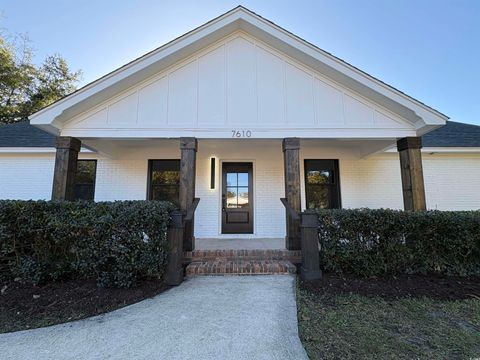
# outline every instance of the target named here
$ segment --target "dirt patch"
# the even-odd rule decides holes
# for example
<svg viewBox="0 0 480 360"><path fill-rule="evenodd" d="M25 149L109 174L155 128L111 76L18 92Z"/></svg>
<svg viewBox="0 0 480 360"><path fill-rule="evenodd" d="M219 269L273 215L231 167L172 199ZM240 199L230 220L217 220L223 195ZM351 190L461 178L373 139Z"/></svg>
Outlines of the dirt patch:
<svg viewBox="0 0 480 360"><path fill-rule="evenodd" d="M111 311L156 295L169 288L159 280L150 280L139 283L137 287L130 289L97 288L95 281L81 281L75 280L48 284L44 286L36 286L15 282L0 285L0 333L35 328L81 319Z"/></svg>
<svg viewBox="0 0 480 360"><path fill-rule="evenodd" d="M344 277L332 274L324 274L321 280L306 282L301 283L301 287L310 292L325 295L356 294L370 297L377 296L386 299L411 298L416 298L427 297L432 299L447 300L474 299L480 300L480 277L444 277L436 276L404 275L396 277L382 278L361 278L348 276Z"/></svg>

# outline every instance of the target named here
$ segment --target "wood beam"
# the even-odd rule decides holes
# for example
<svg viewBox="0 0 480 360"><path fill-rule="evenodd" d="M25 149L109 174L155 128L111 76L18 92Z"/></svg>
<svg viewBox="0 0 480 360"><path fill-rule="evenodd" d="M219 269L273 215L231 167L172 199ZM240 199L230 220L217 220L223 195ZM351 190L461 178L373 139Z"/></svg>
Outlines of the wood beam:
<svg viewBox="0 0 480 360"><path fill-rule="evenodd" d="M73 201L75 196L74 192L78 155L81 145L81 141L72 137L58 137L56 140L56 155L54 173L52 192L52 200L66 200Z"/></svg>
<svg viewBox="0 0 480 360"><path fill-rule="evenodd" d="M284 170L285 192L285 197L289 205L295 212L299 213L301 209L300 164L300 157L299 153L300 149L300 138L284 138L282 144L284 159ZM300 249L300 223L299 219L294 219L286 209L286 226L287 224L286 248L290 250L296 250Z"/></svg>
<svg viewBox="0 0 480 360"><path fill-rule="evenodd" d="M397 147L399 154L401 171L404 209L410 211L417 211L426 210L426 205L424 183L421 152L422 144L420 137L408 137L397 140Z"/></svg>
<svg viewBox="0 0 480 360"><path fill-rule="evenodd" d="M185 214L192 205L195 197L196 158L196 154L198 146L197 138L189 137L180 138L180 149L181 153L180 168L180 178L179 201L181 209ZM189 220L185 220L183 251L193 251L195 247L194 244L194 219Z"/></svg>

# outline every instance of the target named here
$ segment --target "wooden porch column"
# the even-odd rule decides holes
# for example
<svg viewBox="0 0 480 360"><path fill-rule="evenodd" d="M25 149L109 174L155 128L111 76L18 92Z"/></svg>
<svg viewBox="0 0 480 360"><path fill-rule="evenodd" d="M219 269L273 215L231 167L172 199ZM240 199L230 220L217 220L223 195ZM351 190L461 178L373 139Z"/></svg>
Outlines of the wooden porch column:
<svg viewBox="0 0 480 360"><path fill-rule="evenodd" d="M404 204L404 209L410 211L418 211L426 209L426 205L421 153L422 143L420 137L405 137L397 141L397 148L399 153L401 170L402 184Z"/></svg>
<svg viewBox="0 0 480 360"><path fill-rule="evenodd" d="M197 143L197 139L190 137L180 138L181 161L180 159L180 183L179 196L180 208L185 214L191 206L194 200L195 194L196 161ZM194 227L193 229L194 219L192 218L191 220L185 221L183 248L184 251L190 251L194 250Z"/></svg>
<svg viewBox="0 0 480 360"><path fill-rule="evenodd" d="M78 154L81 146L81 141L72 137L57 137L56 142L56 154L52 193L52 200L68 200L73 201L75 194L74 195L75 178L77 167Z"/></svg>
<svg viewBox="0 0 480 360"><path fill-rule="evenodd" d="M300 158L299 154L300 146L300 138L285 138L282 143L282 147L284 156L284 169L285 191L285 197L288 203L293 210L299 213L301 209L300 173ZM300 249L300 221L292 218L286 209L286 223L287 225L286 248L290 250L296 250Z"/></svg>

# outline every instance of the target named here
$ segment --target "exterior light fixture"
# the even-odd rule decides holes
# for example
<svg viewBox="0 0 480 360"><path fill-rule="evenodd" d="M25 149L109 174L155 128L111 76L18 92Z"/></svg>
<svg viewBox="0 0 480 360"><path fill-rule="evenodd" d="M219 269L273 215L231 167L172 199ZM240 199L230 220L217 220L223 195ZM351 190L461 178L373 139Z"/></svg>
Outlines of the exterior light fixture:
<svg viewBox="0 0 480 360"><path fill-rule="evenodd" d="M210 185L210 189L215 189L215 166L216 162L214 157L212 157L211 160L211 170Z"/></svg>

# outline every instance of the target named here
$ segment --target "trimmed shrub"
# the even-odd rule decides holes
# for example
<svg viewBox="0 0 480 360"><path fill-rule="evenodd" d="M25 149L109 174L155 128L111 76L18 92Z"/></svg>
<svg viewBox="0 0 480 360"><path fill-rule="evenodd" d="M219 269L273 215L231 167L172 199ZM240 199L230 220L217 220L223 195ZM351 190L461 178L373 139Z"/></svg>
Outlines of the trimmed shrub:
<svg viewBox="0 0 480 360"><path fill-rule="evenodd" d="M317 210L320 223L319 234L321 260L323 269L339 273L349 273L362 276L372 276L419 273L424 274L428 273L465 276L480 274L480 211L438 211L410 212L381 209L377 210L369 209L336 209L334 210Z"/></svg>
<svg viewBox="0 0 480 360"><path fill-rule="evenodd" d="M96 279L99 286L108 287L129 287L134 285L138 279L148 277L162 278L166 270L168 252L167 233L170 211L174 209L172 204L166 202L150 201L88 202L1 200L0 205L0 278L7 279L18 277L36 284L65 279Z"/></svg>

